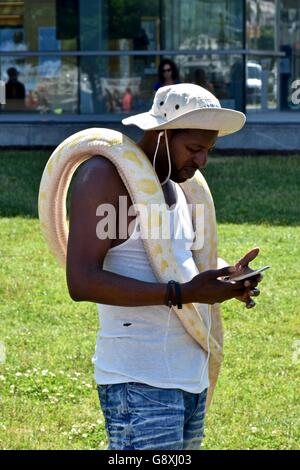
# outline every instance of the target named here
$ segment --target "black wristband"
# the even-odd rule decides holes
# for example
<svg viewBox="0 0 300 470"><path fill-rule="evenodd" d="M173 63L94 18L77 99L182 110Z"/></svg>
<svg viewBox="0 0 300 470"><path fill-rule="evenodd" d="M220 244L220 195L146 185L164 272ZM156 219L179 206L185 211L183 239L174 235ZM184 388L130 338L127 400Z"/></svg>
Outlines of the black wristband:
<svg viewBox="0 0 300 470"><path fill-rule="evenodd" d="M175 282L176 298L177 307L178 309L182 309L182 304L181 291L180 284L177 282Z"/></svg>
<svg viewBox="0 0 300 470"><path fill-rule="evenodd" d="M174 300L176 297L176 292L174 288L175 281L172 280L168 282L167 287L166 296L166 300L165 305L169 307L172 307L172 305L176 305L176 301Z"/></svg>
<svg viewBox="0 0 300 470"><path fill-rule="evenodd" d="M172 280L168 282L167 287L166 302L166 306L171 307L172 305L175 306L176 304L178 309L182 309L181 289L179 283L173 280Z"/></svg>

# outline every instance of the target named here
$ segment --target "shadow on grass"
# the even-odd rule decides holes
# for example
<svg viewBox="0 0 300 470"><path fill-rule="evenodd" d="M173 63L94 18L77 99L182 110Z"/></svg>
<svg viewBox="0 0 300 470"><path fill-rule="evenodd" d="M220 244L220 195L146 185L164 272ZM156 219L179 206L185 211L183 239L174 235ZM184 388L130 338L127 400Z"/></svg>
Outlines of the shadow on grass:
<svg viewBox="0 0 300 470"><path fill-rule="evenodd" d="M299 201L300 197L300 156L273 157L269 156L252 157L230 157L210 156L208 167L203 172L209 184L213 195L216 208L218 221L224 223L265 223L275 225L299 225L300 221ZM52 151L7 151L0 154L0 217L11 217L20 216L32 218L38 218L37 201L40 180L43 170Z"/></svg>

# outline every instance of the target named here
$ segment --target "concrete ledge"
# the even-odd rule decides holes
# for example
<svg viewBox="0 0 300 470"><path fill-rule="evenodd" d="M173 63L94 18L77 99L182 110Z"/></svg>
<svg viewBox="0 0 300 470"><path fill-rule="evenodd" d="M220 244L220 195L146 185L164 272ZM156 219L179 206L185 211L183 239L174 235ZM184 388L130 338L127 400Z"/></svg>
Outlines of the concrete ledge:
<svg viewBox="0 0 300 470"><path fill-rule="evenodd" d="M268 123L257 123L247 123L242 130L234 134L220 138L216 147L218 149L228 149L254 150L285 152L291 152L300 151L300 123L283 123L278 122Z"/></svg>
<svg viewBox="0 0 300 470"><path fill-rule="evenodd" d="M88 128L96 127L101 128L101 127L110 128L123 132L133 139L138 138L138 135L142 135L142 132L133 128L130 129L120 124L112 123L86 122L82 123L55 123L51 122L45 123L36 123L0 123L0 147L55 147L65 139L75 133Z"/></svg>
<svg viewBox="0 0 300 470"><path fill-rule="evenodd" d="M133 126L124 126L116 122L97 122L90 120L83 122L51 122L0 122L0 147L54 147L71 135L81 130L93 127L100 127L111 128L123 132L134 140L138 140L143 132ZM262 151L273 151L285 153L300 151L300 123L296 122L294 123L274 122L270 123L256 122L248 122L242 130L232 135L220 138L216 147L217 150L236 151L241 150L245 151L249 150Z"/></svg>

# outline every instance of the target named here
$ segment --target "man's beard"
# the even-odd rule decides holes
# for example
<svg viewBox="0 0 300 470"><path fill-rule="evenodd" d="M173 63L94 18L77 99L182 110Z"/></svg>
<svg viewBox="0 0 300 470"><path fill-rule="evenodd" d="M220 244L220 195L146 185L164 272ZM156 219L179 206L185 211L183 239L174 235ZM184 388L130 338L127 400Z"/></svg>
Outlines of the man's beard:
<svg viewBox="0 0 300 470"><path fill-rule="evenodd" d="M171 178L174 182L178 182L179 183L184 182L193 177L196 171L196 169L191 167L184 167L180 170L175 170L171 172Z"/></svg>

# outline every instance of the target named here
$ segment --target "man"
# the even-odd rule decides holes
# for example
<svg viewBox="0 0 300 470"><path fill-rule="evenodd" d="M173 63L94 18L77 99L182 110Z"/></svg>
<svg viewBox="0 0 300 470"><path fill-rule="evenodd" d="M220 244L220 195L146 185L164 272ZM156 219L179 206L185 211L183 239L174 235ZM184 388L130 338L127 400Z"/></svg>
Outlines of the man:
<svg viewBox="0 0 300 470"><path fill-rule="evenodd" d="M11 67L7 69L7 74L9 79L6 83L6 97L7 103L5 109L13 111L20 111L25 110L25 86L18 79L19 72L15 67Z"/></svg>
<svg viewBox="0 0 300 470"><path fill-rule="evenodd" d="M167 284L157 282L153 273L137 230L139 223L137 216L125 214L126 227L134 227L130 237L119 238L119 196L125 197L129 208L132 204L130 196L114 165L101 155L92 158L82 165L73 187L70 217L70 228L67 259L67 278L70 295L75 301L90 301L98 304L101 324L94 360L95 374L101 404L105 419L110 449L127 450L134 449L145 450L196 449L200 447L204 426L205 406L208 384L207 355L184 329L176 315L170 313L166 303ZM239 272L250 270L247 265L258 253L257 249L248 253L236 266L198 273L191 250L174 237L174 233L190 224L186 211L187 203L183 192L178 184L192 177L196 170L206 165L209 150L215 145L218 136L239 130L246 120L242 113L221 109L218 100L208 91L196 85L180 84L161 88L156 93L151 111L124 119L123 124L135 124L146 131L138 144L153 165L159 179L171 218L173 247L177 260L185 271L187 281L179 285L182 304L196 302L210 304L219 303L236 297L250 307L254 304L250 296L260 293L255 288L260 279L233 283L221 279L239 267ZM95 228L100 219L96 215L97 206L109 202L117 211L115 238L98 239Z"/></svg>

